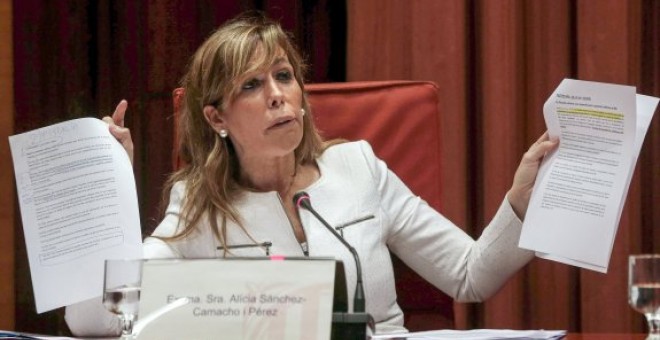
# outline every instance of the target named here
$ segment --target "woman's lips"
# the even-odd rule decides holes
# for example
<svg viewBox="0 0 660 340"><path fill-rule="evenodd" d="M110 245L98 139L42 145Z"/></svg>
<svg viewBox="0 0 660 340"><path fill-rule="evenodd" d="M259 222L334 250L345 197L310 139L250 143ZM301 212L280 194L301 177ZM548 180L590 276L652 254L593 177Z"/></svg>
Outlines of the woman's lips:
<svg viewBox="0 0 660 340"><path fill-rule="evenodd" d="M270 125L268 129L275 129L286 126L293 122L296 119L289 117L284 118L276 119L274 123Z"/></svg>

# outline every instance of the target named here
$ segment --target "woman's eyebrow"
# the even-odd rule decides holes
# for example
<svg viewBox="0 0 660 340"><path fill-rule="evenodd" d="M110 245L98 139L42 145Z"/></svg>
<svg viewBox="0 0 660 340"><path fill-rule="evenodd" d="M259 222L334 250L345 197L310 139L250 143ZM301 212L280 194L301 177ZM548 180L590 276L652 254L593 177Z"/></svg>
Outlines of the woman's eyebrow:
<svg viewBox="0 0 660 340"><path fill-rule="evenodd" d="M275 58L272 64L272 66L276 66L283 63L289 63L287 58L284 56L279 57Z"/></svg>

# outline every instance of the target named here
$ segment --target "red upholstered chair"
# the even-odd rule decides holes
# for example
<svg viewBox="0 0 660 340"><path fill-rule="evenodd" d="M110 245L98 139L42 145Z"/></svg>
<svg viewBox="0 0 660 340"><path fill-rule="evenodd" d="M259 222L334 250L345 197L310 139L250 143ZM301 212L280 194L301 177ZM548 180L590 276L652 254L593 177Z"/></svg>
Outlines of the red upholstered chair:
<svg viewBox="0 0 660 340"><path fill-rule="evenodd" d="M428 82L402 81L378 81L317 84L307 84L306 90L317 125L321 133L326 139L341 138L352 140L364 139L370 142L375 152L411 189L436 209L440 209L440 118L438 110L438 90L435 84ZM428 283L393 256L398 302L405 314L405 326L412 331L454 327L454 312L452 299ZM174 112L178 111L182 90L174 90ZM174 157L174 165L178 167L178 160Z"/></svg>

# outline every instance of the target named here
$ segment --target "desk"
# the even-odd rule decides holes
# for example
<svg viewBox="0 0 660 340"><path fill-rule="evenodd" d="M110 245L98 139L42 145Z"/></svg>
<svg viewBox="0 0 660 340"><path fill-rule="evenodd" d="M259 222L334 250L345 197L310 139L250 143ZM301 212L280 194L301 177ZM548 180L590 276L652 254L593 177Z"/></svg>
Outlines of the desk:
<svg viewBox="0 0 660 340"><path fill-rule="evenodd" d="M645 340L647 335L648 334L636 333L572 333L568 333L566 337L562 340ZM71 338L69 339L84 340L121 340L118 338L110 338L106 337L104 338ZM392 338L389 340L403 340L406 338ZM44 336L42 335L28 334L34 336Z"/></svg>
<svg viewBox="0 0 660 340"><path fill-rule="evenodd" d="M644 340L648 334L637 333L633 334L629 333L568 333L565 340Z"/></svg>
<svg viewBox="0 0 660 340"><path fill-rule="evenodd" d="M562 340L645 340L647 335L648 334L636 333L568 333L566 337ZM398 337L400 338L392 337L394 338L388 338L388 340L405 340L405 338Z"/></svg>

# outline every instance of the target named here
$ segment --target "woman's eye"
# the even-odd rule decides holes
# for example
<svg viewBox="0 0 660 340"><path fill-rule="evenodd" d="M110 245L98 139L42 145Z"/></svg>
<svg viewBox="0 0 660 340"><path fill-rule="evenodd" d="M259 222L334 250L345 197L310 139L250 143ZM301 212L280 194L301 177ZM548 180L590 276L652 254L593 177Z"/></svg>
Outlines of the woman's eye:
<svg viewBox="0 0 660 340"><path fill-rule="evenodd" d="M243 90L250 90L255 88L259 86L260 82L258 79L250 79L243 84L242 87Z"/></svg>
<svg viewBox="0 0 660 340"><path fill-rule="evenodd" d="M291 72L287 70L283 70L285 71L280 71L276 74L276 78L281 81L288 81L292 79L293 77Z"/></svg>

